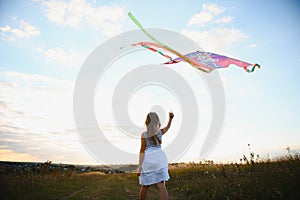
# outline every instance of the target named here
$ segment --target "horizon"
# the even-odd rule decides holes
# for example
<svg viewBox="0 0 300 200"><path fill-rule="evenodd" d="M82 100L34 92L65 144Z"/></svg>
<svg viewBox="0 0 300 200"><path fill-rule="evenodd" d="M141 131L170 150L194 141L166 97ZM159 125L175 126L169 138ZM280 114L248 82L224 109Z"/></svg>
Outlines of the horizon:
<svg viewBox="0 0 300 200"><path fill-rule="evenodd" d="M285 151L280 151L263 154L263 158L260 154L253 152L256 155L253 157L256 157L255 162L256 162L277 161L283 158L285 158L289 156L295 156L300 155L300 149L295 149L289 150L285 149ZM80 163L62 162L58 162L50 160L30 161L31 160L26 161L10 160L0 160L0 162L21 163L40 163L51 162L51 164L59 165L60 164L67 165L88 166L113 166L118 165L138 165L138 163L122 163L108 164L97 162L99 163ZM169 162L169 165L181 163L187 164L192 163L205 164L206 161L213 161L213 164L236 164L234 163L243 164L247 164L243 161L240 160L243 159L244 154L234 160L223 160L225 161L217 160L205 159L199 160L181 161L173 162ZM245 155L248 158L246 159L250 159L250 153L249 151L247 155ZM257 155L259 155L259 158L257 158Z"/></svg>
<svg viewBox="0 0 300 200"><path fill-rule="evenodd" d="M138 163L118 163L114 164L94 163L89 163L91 164L85 163L61 163L49 160L43 161L18 161L4 160L0 160L0 163L32 163L36 164L37 163L41 164L47 162L51 162L51 164L58 165L65 165L86 166L119 166L134 165L138 166ZM285 153L281 152L281 153L278 152L272 156L268 155L265 155L268 157L262 157L256 158L257 154L255 154L254 159L253 157L255 163L274 162L280 161L283 159L289 158L290 156L295 157L293 156L298 156L300 155L299 151L300 149L296 150L294 150L293 153ZM247 164L245 160L243 160L243 154L240 158L234 161L228 161L222 162L222 161L206 159L195 161L185 161L171 162L167 163L170 165L177 164L189 164L193 163L198 164L208 164L205 162L209 162L211 164L240 164ZM251 159L249 155L245 155L247 159Z"/></svg>

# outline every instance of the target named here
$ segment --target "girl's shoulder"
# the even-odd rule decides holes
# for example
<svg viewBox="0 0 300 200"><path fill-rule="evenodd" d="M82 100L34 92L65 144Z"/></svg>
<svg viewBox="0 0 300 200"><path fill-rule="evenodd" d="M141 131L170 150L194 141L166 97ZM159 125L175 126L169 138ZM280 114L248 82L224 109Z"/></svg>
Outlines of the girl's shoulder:
<svg viewBox="0 0 300 200"><path fill-rule="evenodd" d="M141 138L146 138L146 131L145 131L141 133Z"/></svg>
<svg viewBox="0 0 300 200"><path fill-rule="evenodd" d="M141 136L142 138L146 138L147 136L147 131L145 131L141 133ZM160 129L158 132L158 136L162 137L162 133Z"/></svg>

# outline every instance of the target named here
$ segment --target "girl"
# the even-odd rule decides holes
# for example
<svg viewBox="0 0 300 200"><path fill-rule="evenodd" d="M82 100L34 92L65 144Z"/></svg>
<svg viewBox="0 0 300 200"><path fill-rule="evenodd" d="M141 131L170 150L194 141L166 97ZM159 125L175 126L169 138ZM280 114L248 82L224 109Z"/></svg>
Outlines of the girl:
<svg viewBox="0 0 300 200"><path fill-rule="evenodd" d="M165 185L165 181L169 180L168 167L168 161L166 155L161 148L162 136L167 132L171 125L174 115L171 111L169 114L169 121L166 127L162 129L160 129L161 124L158 116L155 112L151 112L147 115L145 123L147 127L147 131L143 132L141 138L141 144L139 160L138 174L139 178L139 182L141 186L140 191L140 199L143 200L145 199L149 186L153 184L157 184L157 186L160 191L160 198L164 200L164 199L168 199L168 194Z"/></svg>

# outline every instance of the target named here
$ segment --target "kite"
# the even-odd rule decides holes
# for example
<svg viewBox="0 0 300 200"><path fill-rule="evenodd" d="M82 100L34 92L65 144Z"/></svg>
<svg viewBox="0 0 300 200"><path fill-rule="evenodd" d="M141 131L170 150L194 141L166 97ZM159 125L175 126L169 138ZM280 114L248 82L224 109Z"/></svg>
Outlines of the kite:
<svg viewBox="0 0 300 200"><path fill-rule="evenodd" d="M188 58L192 60L197 64L194 66L203 71L210 72L215 69L221 68L225 68L229 67L229 65L233 64L239 67L242 67L247 73L253 72L256 67L260 68L259 64L252 64L239 60L222 55L217 54L208 52L197 51L184 55ZM174 59L170 61L163 64L170 64L177 63L185 60L179 57ZM248 68L252 66L251 70Z"/></svg>
<svg viewBox="0 0 300 200"><path fill-rule="evenodd" d="M154 52L156 52L165 57L171 60L163 64L174 64L182 61L187 62L194 67L200 70L208 73L214 70L214 69L225 68L232 64L242 68L247 72L250 73L254 71L256 67L258 68L262 67L258 64L253 64L236 59L232 58L226 56L208 52L198 51L190 53L184 55L171 48L164 44L159 41L145 30L139 21L129 12L128 15L137 26L154 42L139 42L135 44L131 44L131 46L135 46L139 45ZM178 56L178 57L174 59L170 56L164 53L160 49L167 51Z"/></svg>
<svg viewBox="0 0 300 200"><path fill-rule="evenodd" d="M164 53L160 50L158 49L163 49L167 51L169 51L168 49L164 48L159 45L155 43L149 42L137 42L139 43L131 44L131 46L137 46L139 45L154 52L156 52L165 57L171 60L163 64L174 64L182 61L186 61L186 58L190 60L190 64L192 63L193 66L200 70L208 73L215 69L224 68L230 67L228 66L232 64L233 64L239 67L242 67L245 71L249 73L254 71L255 67L260 68L260 64L253 64L232 58L226 56L208 52L198 51L194 52L184 55L185 58L179 57L172 59L172 57Z"/></svg>

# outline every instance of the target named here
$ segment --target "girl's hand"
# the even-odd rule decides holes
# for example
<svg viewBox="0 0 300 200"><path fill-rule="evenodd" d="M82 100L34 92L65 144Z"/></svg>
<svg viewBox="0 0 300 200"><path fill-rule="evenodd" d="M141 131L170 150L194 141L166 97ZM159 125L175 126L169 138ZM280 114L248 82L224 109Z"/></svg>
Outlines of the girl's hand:
<svg viewBox="0 0 300 200"><path fill-rule="evenodd" d="M140 176L141 174L141 168L139 166L137 170L137 175Z"/></svg>
<svg viewBox="0 0 300 200"><path fill-rule="evenodd" d="M173 119L174 115L173 112L169 112L169 118L172 119Z"/></svg>

